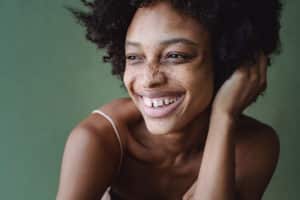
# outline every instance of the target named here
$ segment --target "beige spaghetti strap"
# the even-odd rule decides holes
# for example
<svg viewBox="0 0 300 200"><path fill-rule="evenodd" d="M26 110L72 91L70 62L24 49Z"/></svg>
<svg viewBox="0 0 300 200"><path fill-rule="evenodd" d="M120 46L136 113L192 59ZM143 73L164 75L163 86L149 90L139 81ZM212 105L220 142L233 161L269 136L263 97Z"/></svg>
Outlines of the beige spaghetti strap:
<svg viewBox="0 0 300 200"><path fill-rule="evenodd" d="M102 111L100 110L95 110L91 112L94 113L96 113L102 116L108 120L112 126L119 142L121 154L119 168L119 172L121 167L123 156L123 146L122 144L120 135L116 126L114 122L111 117ZM192 197L196 187L196 182L198 181L195 181L184 195L182 199L183 200L190 200ZM109 194L110 187L108 187L105 192L101 199L102 200L111 200L111 198Z"/></svg>
<svg viewBox="0 0 300 200"><path fill-rule="evenodd" d="M197 182L198 178L190 187L187 191L183 196L182 200L189 200L193 199L193 198L197 184Z"/></svg>
<svg viewBox="0 0 300 200"><path fill-rule="evenodd" d="M123 147L120 135L114 121L113 121L111 117L102 111L100 110L95 110L93 111L92 112L92 113L96 113L99 114L108 120L112 126L114 130L114 132L119 142L121 155L120 160L119 166L119 170L120 172L123 156L124 152L123 151Z"/></svg>

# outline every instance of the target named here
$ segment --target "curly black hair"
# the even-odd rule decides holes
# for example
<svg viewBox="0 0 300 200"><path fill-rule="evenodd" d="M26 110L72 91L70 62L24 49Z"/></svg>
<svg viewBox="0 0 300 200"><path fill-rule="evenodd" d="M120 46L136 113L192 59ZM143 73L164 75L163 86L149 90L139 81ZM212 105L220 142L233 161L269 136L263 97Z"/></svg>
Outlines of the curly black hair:
<svg viewBox="0 0 300 200"><path fill-rule="evenodd" d="M183 14L190 16L198 20L209 32L211 36L212 51L215 75L215 86L217 90L222 84L233 72L237 67L243 64L249 66L257 61L258 54L262 52L268 56L270 66L271 54L279 52L280 40L279 36L280 24L280 16L282 5L279 0L164 0L171 4L174 8ZM158 0L96 0L89 2L85 0L80 0L89 10L85 11L68 7L79 23L86 27L86 38L97 45L98 48L106 50L106 55L102 57L104 62L110 62L112 65L112 73L122 79L125 68L125 39L127 30L134 15L137 9L141 7L145 7L160 1Z"/></svg>

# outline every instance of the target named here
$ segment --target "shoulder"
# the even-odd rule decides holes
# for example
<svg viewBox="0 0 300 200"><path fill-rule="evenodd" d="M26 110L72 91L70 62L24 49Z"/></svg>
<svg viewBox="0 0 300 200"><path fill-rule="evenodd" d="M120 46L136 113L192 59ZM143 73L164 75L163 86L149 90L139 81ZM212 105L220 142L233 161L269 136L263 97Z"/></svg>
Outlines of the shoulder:
<svg viewBox="0 0 300 200"><path fill-rule="evenodd" d="M261 122L253 118L244 115L241 118L239 125L237 129L237 136L238 134L236 157L237 155L236 164L237 168L236 173L236 177L237 185L242 196L246 197L241 199L260 199L264 192L271 179L276 167L278 161L280 150L280 144L278 135L274 129L268 125Z"/></svg>
<svg viewBox="0 0 300 200"><path fill-rule="evenodd" d="M71 132L70 134L67 142L76 142L76 140L82 144L84 144L84 142L92 143L97 146L101 147L104 150L108 151L112 151L112 149L118 149L119 147L118 141L116 139L114 130L110 122L102 116L98 114L90 114L89 116L80 122L78 124ZM117 156L118 152L118 151L114 152Z"/></svg>
<svg viewBox="0 0 300 200"><path fill-rule="evenodd" d="M133 123L140 119L141 117L141 115L131 98L125 97L126 98L121 98L115 99L99 107L99 110L101 110L107 114L119 123L128 124Z"/></svg>
<svg viewBox="0 0 300 200"><path fill-rule="evenodd" d="M99 148L103 151L108 152L109 160L114 163L118 160L118 166L121 158L123 149L126 144L126 126L118 117L107 110L107 103L106 105L106 109L101 109L112 121L109 120L104 116L97 113L92 113L80 122L72 131L69 137L68 141L74 142L75 143L77 139L82 145L86 142L91 143ZM117 113L117 109L115 105L115 102L111 102L116 109L113 111ZM120 149L120 142L122 143Z"/></svg>
<svg viewBox="0 0 300 200"><path fill-rule="evenodd" d="M96 164L101 164L102 168L104 166L111 169L117 171L119 165L120 157L120 148L115 136L114 131L110 124L107 120L96 115L92 114L78 124L71 132L67 140L65 147L65 153L71 153L71 155L73 151L77 159L83 161L85 165L87 163L94 164L97 168Z"/></svg>
<svg viewBox="0 0 300 200"><path fill-rule="evenodd" d="M258 146L256 147L262 147L267 144L272 146L268 146L278 149L279 147L279 138L277 132L272 127L253 118L245 115L242 115L239 121L239 123L237 127L237 136L238 142L239 144L244 146L245 147L249 147L246 145L251 145L252 148L254 144Z"/></svg>
<svg viewBox="0 0 300 200"><path fill-rule="evenodd" d="M241 145L242 148L246 148L251 146L254 150L259 150L259 148L265 148L269 149L270 148L279 150L279 138L277 132L272 127L253 118L245 115L242 115L239 121L239 125L237 127L237 133L238 145ZM253 148L253 147L257 147L258 148ZM268 146L264 146L267 145L268 143Z"/></svg>
<svg viewBox="0 0 300 200"><path fill-rule="evenodd" d="M120 150L118 142L114 137L113 129L110 126L109 122L95 115L91 115L79 123L71 132L67 140L64 151L62 162L58 193L57 194L57 199L94 199L102 195L106 189L112 182L118 172L118 168L120 163Z"/></svg>

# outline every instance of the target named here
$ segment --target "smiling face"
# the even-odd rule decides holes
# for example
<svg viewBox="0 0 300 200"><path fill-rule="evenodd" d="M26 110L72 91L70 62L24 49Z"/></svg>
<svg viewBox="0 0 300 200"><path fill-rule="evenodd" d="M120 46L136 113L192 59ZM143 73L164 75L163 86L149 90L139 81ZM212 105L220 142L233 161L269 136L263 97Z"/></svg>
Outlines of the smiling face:
<svg viewBox="0 0 300 200"><path fill-rule="evenodd" d="M205 28L194 19L190 17L182 15L167 2L160 2L148 7L139 8L135 14L127 32L125 48L126 60L126 64L124 76L124 83L130 96L142 114L148 130L154 134L164 134L181 130L207 109L213 97L214 80L210 46L210 40L209 35Z"/></svg>

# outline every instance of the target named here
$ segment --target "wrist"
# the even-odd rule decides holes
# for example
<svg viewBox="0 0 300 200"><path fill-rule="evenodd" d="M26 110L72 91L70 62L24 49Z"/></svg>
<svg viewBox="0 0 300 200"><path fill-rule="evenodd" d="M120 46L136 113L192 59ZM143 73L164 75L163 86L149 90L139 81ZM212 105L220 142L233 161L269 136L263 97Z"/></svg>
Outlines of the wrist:
<svg viewBox="0 0 300 200"><path fill-rule="evenodd" d="M225 112L218 111L213 111L211 114L210 121L211 125L217 124L218 126L233 127L235 126L237 120L237 116L235 116L229 113Z"/></svg>
<svg viewBox="0 0 300 200"><path fill-rule="evenodd" d="M211 113L211 116L214 118L218 118L218 119L222 118L223 119L234 120L236 118L235 115L230 112L221 110L222 109L213 109Z"/></svg>

